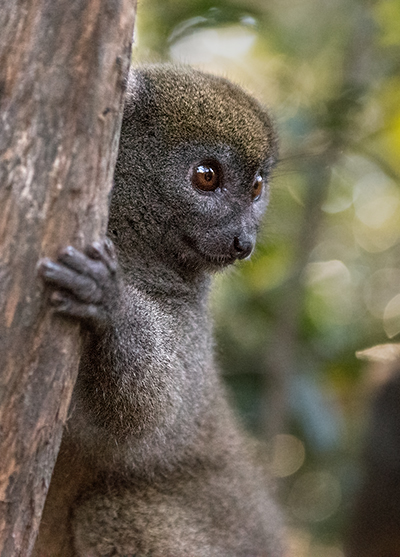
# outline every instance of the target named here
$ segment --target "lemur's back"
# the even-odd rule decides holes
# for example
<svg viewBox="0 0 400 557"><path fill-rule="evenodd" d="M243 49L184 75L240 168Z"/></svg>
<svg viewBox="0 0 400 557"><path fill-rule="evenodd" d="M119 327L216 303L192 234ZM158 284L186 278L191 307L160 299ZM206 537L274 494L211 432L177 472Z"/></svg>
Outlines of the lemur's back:
<svg viewBox="0 0 400 557"><path fill-rule="evenodd" d="M85 346L66 431L46 507L43 527L35 552L40 556L51 546L52 555L182 557L277 557L282 555L279 515L267 492L266 478L251 456L253 450L231 413L213 362L211 325L207 310L210 273L251 254L258 226L268 200L268 176L276 154L274 133L267 114L255 100L225 80L188 69L169 66L150 66L131 72L110 210L109 239L87 248L84 253L66 247L55 263L44 259L40 273L53 290L52 301L58 313L81 320L85 331Z"/></svg>

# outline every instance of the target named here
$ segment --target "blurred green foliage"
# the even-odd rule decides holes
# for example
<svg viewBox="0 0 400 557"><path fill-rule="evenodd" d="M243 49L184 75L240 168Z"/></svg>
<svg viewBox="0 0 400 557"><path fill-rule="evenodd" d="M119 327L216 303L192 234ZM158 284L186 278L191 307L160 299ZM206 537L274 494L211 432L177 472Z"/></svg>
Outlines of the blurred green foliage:
<svg viewBox="0 0 400 557"><path fill-rule="evenodd" d="M400 9L400 0L269 0L146 0L138 6L137 45L134 52L135 61L184 61L211 72L220 73L243 85L272 109L280 135L281 159L271 185L271 204L256 254L247 262L217 278L214 307L219 357L227 382L249 428L268 443L270 464L280 479L280 495L291 525L294 557L342 557L341 543L350 505L360 479L357 456L365 420L365 409L379 371L356 358L355 351L395 338L400 332Z"/></svg>

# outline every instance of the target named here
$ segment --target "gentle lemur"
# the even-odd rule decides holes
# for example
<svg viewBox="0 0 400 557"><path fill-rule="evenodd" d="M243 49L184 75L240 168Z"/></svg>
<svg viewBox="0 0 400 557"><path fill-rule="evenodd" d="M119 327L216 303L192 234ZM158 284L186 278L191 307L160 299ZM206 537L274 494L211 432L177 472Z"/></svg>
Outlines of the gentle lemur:
<svg viewBox="0 0 400 557"><path fill-rule="evenodd" d="M41 557L123 557L282 557L281 520L267 488L265 474L252 455L253 447L232 414L214 364L212 329L208 307L211 274L251 254L261 218L268 203L268 179L276 158L276 138L270 118L263 107L239 87L222 78L188 68L169 65L149 65L130 71L106 239L79 251L70 246L61 251L56 262L44 258L39 270L51 293L50 300L58 314L81 321L84 330L84 350L60 453L55 469L34 554Z"/></svg>

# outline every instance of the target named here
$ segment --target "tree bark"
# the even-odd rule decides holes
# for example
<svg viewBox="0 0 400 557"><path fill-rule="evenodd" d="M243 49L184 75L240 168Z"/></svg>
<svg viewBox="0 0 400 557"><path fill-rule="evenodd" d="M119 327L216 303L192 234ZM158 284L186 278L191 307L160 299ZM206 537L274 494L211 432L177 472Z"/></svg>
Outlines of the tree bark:
<svg viewBox="0 0 400 557"><path fill-rule="evenodd" d="M125 78L129 65L136 0L11 0L1 5L0 63L0 456L0 556L28 556L32 549L65 422L80 355L80 333L78 325L51 314L45 299L43 286L36 276L37 261L43 256L54 257L61 246L72 244L79 248L104 235L107 218L107 198L111 185L118 144Z"/></svg>

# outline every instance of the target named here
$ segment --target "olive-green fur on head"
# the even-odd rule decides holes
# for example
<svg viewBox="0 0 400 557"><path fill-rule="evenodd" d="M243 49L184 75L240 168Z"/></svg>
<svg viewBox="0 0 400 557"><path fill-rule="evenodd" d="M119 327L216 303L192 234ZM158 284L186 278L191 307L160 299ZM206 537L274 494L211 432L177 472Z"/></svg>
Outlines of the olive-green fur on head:
<svg viewBox="0 0 400 557"><path fill-rule="evenodd" d="M277 148L273 126L267 112L257 101L238 86L223 78L202 72L186 66L162 65L154 64L132 70L127 90L134 96L138 95L140 110L146 112L148 126L154 126L160 133L165 144L172 146L185 141L195 141L200 137L211 144L233 144L239 155L243 156L249 164L256 164L267 159L275 160Z"/></svg>

